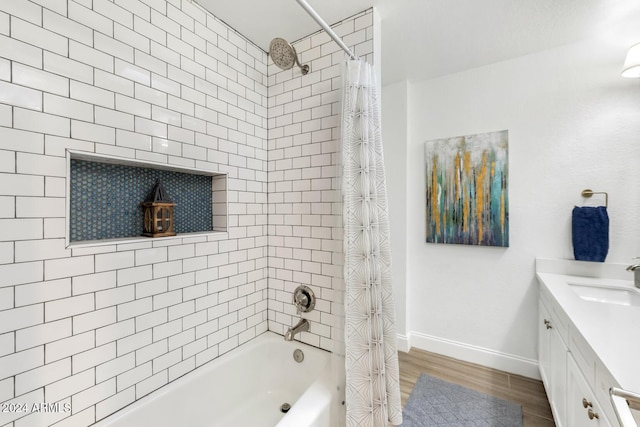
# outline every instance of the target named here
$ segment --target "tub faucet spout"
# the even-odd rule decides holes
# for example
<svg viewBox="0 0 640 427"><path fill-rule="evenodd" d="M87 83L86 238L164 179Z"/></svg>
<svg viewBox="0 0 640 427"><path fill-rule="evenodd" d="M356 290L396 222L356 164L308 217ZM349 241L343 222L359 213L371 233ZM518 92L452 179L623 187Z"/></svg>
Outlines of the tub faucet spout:
<svg viewBox="0 0 640 427"><path fill-rule="evenodd" d="M309 331L309 327L310 325L307 319L301 319L300 320L295 326L288 328L288 329L284 337L285 341L291 341L294 339L295 335L301 332Z"/></svg>

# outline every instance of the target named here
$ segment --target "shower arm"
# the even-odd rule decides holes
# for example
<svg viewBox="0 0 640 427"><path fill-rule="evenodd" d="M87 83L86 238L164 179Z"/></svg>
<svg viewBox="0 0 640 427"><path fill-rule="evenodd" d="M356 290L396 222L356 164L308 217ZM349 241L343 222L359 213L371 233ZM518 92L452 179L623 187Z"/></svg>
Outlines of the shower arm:
<svg viewBox="0 0 640 427"><path fill-rule="evenodd" d="M299 5L324 29L327 33L349 56L353 60L357 60L358 58L340 38L335 33L330 27L305 0L296 0Z"/></svg>

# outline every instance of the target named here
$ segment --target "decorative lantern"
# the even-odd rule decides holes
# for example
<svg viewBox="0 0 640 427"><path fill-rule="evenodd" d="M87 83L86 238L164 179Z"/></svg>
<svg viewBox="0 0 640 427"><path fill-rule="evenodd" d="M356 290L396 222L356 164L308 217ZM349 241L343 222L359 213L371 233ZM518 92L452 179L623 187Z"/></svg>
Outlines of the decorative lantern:
<svg viewBox="0 0 640 427"><path fill-rule="evenodd" d="M144 212L144 236L155 237L175 236L174 227L174 215L173 208L176 203L169 201L165 191L159 179L157 179L153 189L147 198L142 204Z"/></svg>

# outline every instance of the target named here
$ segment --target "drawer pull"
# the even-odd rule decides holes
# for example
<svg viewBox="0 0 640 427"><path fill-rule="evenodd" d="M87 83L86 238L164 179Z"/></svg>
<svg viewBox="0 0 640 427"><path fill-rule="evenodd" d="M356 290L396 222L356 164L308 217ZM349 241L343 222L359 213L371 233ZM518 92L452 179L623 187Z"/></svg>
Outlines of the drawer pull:
<svg viewBox="0 0 640 427"><path fill-rule="evenodd" d="M588 416L590 420L597 419L599 419L599 417L598 413L594 412L592 409L588 409Z"/></svg>
<svg viewBox="0 0 640 427"><path fill-rule="evenodd" d="M592 403L590 402L585 398L584 399L583 397L582 402L584 408L593 407Z"/></svg>

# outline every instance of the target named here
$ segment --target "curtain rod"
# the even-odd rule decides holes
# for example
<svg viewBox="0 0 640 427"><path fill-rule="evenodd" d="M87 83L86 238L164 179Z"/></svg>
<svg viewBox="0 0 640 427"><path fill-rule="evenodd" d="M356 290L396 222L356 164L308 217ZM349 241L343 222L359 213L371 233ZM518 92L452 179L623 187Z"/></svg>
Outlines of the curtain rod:
<svg viewBox="0 0 640 427"><path fill-rule="evenodd" d="M301 7L320 25L335 42L349 55L352 60L359 59L340 38L335 33L327 24L307 2L306 0L296 0Z"/></svg>

